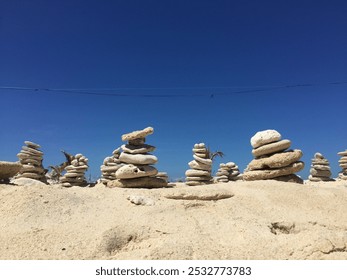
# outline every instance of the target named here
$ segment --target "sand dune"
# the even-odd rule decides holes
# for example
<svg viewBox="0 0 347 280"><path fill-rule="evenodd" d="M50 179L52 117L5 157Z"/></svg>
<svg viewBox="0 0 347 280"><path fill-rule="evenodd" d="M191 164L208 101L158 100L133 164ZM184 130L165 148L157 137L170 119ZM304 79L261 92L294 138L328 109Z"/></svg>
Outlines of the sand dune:
<svg viewBox="0 0 347 280"><path fill-rule="evenodd" d="M101 184L91 188L49 186L31 187L7 185L0 185L0 222L1 226L0 259L130 259L134 260L147 259L347 259L347 183L342 181L302 185L269 180L267 181L239 182L191 187L180 184L176 188L154 189L110 189ZM134 201L147 201L149 205L136 205L129 200L130 195Z"/></svg>

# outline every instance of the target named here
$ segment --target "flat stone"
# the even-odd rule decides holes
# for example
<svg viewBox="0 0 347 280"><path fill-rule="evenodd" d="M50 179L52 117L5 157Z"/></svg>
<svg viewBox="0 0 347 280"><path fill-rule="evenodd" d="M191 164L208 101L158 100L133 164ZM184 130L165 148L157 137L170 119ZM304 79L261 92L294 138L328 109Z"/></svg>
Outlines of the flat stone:
<svg viewBox="0 0 347 280"><path fill-rule="evenodd" d="M101 169L102 172L116 172L117 170L123 166L125 165L123 164L118 164L120 165L112 166L102 166Z"/></svg>
<svg viewBox="0 0 347 280"><path fill-rule="evenodd" d="M304 182L304 180L298 176L294 174L290 174L290 175L281 176L274 178L274 179L278 181L294 183L303 184Z"/></svg>
<svg viewBox="0 0 347 280"><path fill-rule="evenodd" d="M22 174L18 175L18 178L28 178L40 180L41 179L44 177L43 174L39 174L30 172L23 172L25 173L20 173Z"/></svg>
<svg viewBox="0 0 347 280"><path fill-rule="evenodd" d="M247 168L250 170L267 169L272 169L284 167L289 165L297 161L301 158L303 154L301 150L293 150L295 151L290 151L279 153L277 153L265 158L255 159L250 162Z"/></svg>
<svg viewBox="0 0 347 280"><path fill-rule="evenodd" d="M199 176L193 177L195 176L187 176L186 179L186 181L209 181L213 178L209 176Z"/></svg>
<svg viewBox="0 0 347 280"><path fill-rule="evenodd" d="M347 167L347 163L341 163L343 164L339 164L339 165L342 169L346 169Z"/></svg>
<svg viewBox="0 0 347 280"><path fill-rule="evenodd" d="M44 172L44 168L42 166L26 165L22 165L22 167L20 171L21 172L23 173L24 172L42 173L41 174Z"/></svg>
<svg viewBox="0 0 347 280"><path fill-rule="evenodd" d="M336 153L340 156L347 156L347 150L340 152Z"/></svg>
<svg viewBox="0 0 347 280"><path fill-rule="evenodd" d="M43 156L43 152L36 149L25 146L22 146L22 150L27 151L39 156Z"/></svg>
<svg viewBox="0 0 347 280"><path fill-rule="evenodd" d="M220 170L216 173L216 176L228 176L229 174L229 172L228 171Z"/></svg>
<svg viewBox="0 0 347 280"><path fill-rule="evenodd" d="M330 177L332 174L330 170L316 170L318 169L311 168L310 171L310 175L314 176L323 177Z"/></svg>
<svg viewBox="0 0 347 280"><path fill-rule="evenodd" d="M143 165L145 166L137 166L130 164L128 164L123 166L116 171L116 178L119 179L127 179L143 177L157 175L158 171L155 167L151 166Z"/></svg>
<svg viewBox="0 0 347 280"><path fill-rule="evenodd" d="M194 153L194 155L198 156L196 157L204 158L204 159L208 158L208 155L205 153Z"/></svg>
<svg viewBox="0 0 347 280"><path fill-rule="evenodd" d="M230 178L226 175L220 175L215 178L218 180L223 179L227 180Z"/></svg>
<svg viewBox="0 0 347 280"><path fill-rule="evenodd" d="M233 192L227 191L223 191L210 189L202 188L187 188L183 190L178 189L174 190L169 193L164 195L164 197L168 199L183 200L195 200L212 201L230 198L234 196Z"/></svg>
<svg viewBox="0 0 347 280"><path fill-rule="evenodd" d="M22 167L22 165L18 162L14 162L0 161L0 180L4 179L8 179L13 177L14 176L19 172Z"/></svg>
<svg viewBox="0 0 347 280"><path fill-rule="evenodd" d="M142 154L151 152L155 150L156 148L156 147L149 145L145 144L136 146L127 144L125 146L125 144L121 146L122 150L127 153L134 154Z"/></svg>
<svg viewBox="0 0 347 280"><path fill-rule="evenodd" d="M283 151L289 148L291 144L291 141L289 140L282 140L280 141L264 145L256 149L254 149L253 148L252 153L254 157L259 157L265 155L272 154L274 153Z"/></svg>
<svg viewBox="0 0 347 280"><path fill-rule="evenodd" d="M210 176L210 172L209 171L201 170L192 169L188 169L185 173L186 177L195 177L206 176Z"/></svg>
<svg viewBox="0 0 347 280"><path fill-rule="evenodd" d="M264 145L267 144L279 141L280 139L281 141L281 134L275 130L263 130L265 131L260 131L255 134L251 139L251 144L254 149Z"/></svg>
<svg viewBox="0 0 347 280"><path fill-rule="evenodd" d="M130 164L134 164L145 165L153 164L157 163L158 160L156 156L149 154L130 154L123 152L120 156L119 158L121 161L122 162Z"/></svg>
<svg viewBox="0 0 347 280"><path fill-rule="evenodd" d="M127 141L136 139L140 138L144 138L149 135L153 134L154 130L152 127L148 127L142 130L134 131L130 133L122 135L122 141Z"/></svg>
<svg viewBox="0 0 347 280"><path fill-rule="evenodd" d="M315 165L324 165L328 166L329 165L329 161L326 159L312 159L312 164Z"/></svg>
<svg viewBox="0 0 347 280"><path fill-rule="evenodd" d="M30 158L37 161L41 161L42 159L42 157L41 156L37 156L30 154L22 152L21 152L17 154L17 157L20 159L26 159Z"/></svg>
<svg viewBox="0 0 347 280"><path fill-rule="evenodd" d="M315 182L328 181L332 181L334 180L328 177L321 177L309 175L308 180L309 178L309 181Z"/></svg>
<svg viewBox="0 0 347 280"><path fill-rule="evenodd" d="M128 141L129 145L140 146L138 145L143 145L145 143L146 139L144 138L140 138L131 140Z"/></svg>
<svg viewBox="0 0 347 280"><path fill-rule="evenodd" d="M28 178L17 178L11 181L11 183L12 183L19 186L38 187L44 187L48 186L44 183L40 181L34 179Z"/></svg>
<svg viewBox="0 0 347 280"><path fill-rule="evenodd" d="M228 167L233 168L237 167L235 163L233 162L227 162L225 165Z"/></svg>
<svg viewBox="0 0 347 280"><path fill-rule="evenodd" d="M202 163L195 160L191 161L188 164L190 168L195 169L210 171L212 170L212 166L211 165L207 165Z"/></svg>
<svg viewBox="0 0 347 280"><path fill-rule="evenodd" d="M311 165L311 167L317 170L330 170L330 166L326 165L318 165L314 164L316 165Z"/></svg>
<svg viewBox="0 0 347 280"><path fill-rule="evenodd" d="M206 148L206 147L205 143L198 143L194 145L195 150L196 149L199 149Z"/></svg>
<svg viewBox="0 0 347 280"><path fill-rule="evenodd" d="M107 187L114 188L112 187L127 188L159 188L166 187L168 183L164 180L159 178L153 177L140 177L142 178L126 179L119 179L107 182Z"/></svg>
<svg viewBox="0 0 347 280"><path fill-rule="evenodd" d="M338 161L340 163L347 163L347 158L343 158Z"/></svg>
<svg viewBox="0 0 347 280"><path fill-rule="evenodd" d="M193 153L201 153L206 154L207 150L206 148L194 148L192 149Z"/></svg>
<svg viewBox="0 0 347 280"><path fill-rule="evenodd" d="M260 170L245 171L243 174L243 178L245 181L262 180L267 179L271 179L282 176L293 174L300 171L304 168L304 163L302 162L296 162L286 167L278 169Z"/></svg>
<svg viewBox="0 0 347 280"><path fill-rule="evenodd" d="M25 165L26 164L32 164L36 166L40 166L42 165L42 161L40 160L36 160L31 158L27 158L25 159L20 159L21 164Z"/></svg>
<svg viewBox="0 0 347 280"><path fill-rule="evenodd" d="M79 173L75 172L69 172L64 175L66 178L82 177L84 176L84 172Z"/></svg>
<svg viewBox="0 0 347 280"><path fill-rule="evenodd" d="M27 145L27 146L35 149L39 149L42 147L40 145L30 141L24 141L25 145Z"/></svg>
<svg viewBox="0 0 347 280"><path fill-rule="evenodd" d="M197 161L203 164L211 166L212 164L212 160L210 159L206 159L199 157L195 155L193 155L193 158Z"/></svg>

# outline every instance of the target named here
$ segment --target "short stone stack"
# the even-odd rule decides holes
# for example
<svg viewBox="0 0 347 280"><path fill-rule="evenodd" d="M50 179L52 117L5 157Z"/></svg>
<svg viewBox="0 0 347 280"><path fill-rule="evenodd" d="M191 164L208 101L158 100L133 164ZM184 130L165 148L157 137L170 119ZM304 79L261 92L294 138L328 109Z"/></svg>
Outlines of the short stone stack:
<svg viewBox="0 0 347 280"><path fill-rule="evenodd" d="M211 174L212 168L212 160L209 158L209 154L205 144L203 143L199 143L194 145L193 150L193 156L194 160L190 161L188 164L191 169L189 169L185 172L186 178L186 184L190 186L210 184L212 180Z"/></svg>
<svg viewBox="0 0 347 280"><path fill-rule="evenodd" d="M144 129L122 135L122 141L127 141L127 144L121 145L122 151L119 157L120 163L125 164L117 170L115 174L116 179L108 182L106 186L111 187L136 188L158 188L167 186L167 182L163 179L155 177L158 173L158 170L152 165L156 164L158 160L156 156L149 153L154 151L156 147L145 144L146 136L153 134L154 130L151 126Z"/></svg>
<svg viewBox="0 0 347 280"><path fill-rule="evenodd" d="M312 160L311 168L310 170L309 181L315 182L326 181L332 181L332 179L330 178L332 174L330 168L329 161L326 159L324 157L321 153L315 153L314 157Z"/></svg>
<svg viewBox="0 0 347 280"><path fill-rule="evenodd" d="M218 182L225 182L241 180L242 179L242 175L240 173L238 166L233 162L229 162L227 163L221 163L218 170L216 174L215 180Z"/></svg>
<svg viewBox="0 0 347 280"><path fill-rule="evenodd" d="M299 161L303 154L301 150L287 150L291 145L291 140L281 140L281 134L275 130L264 130L256 133L251 139L251 144L253 148L252 153L255 159L250 162L243 174L243 180L248 181L272 179L289 182L303 183L303 180L294 173L301 171L304 167L304 162Z"/></svg>
<svg viewBox="0 0 347 280"><path fill-rule="evenodd" d="M66 173L59 179L63 186L66 187L78 186L83 187L88 185L87 181L85 177L85 173L88 168L88 158L87 158L81 154L76 154L71 162L71 165L68 165L65 169Z"/></svg>
<svg viewBox="0 0 347 280"><path fill-rule="evenodd" d="M42 164L43 158L44 153L40 150L41 146L37 144L30 141L25 141L25 146L23 146L21 151L17 155L22 165L22 167L18 174L16 178L28 178L38 180L44 182L46 182L45 174L45 170Z"/></svg>
<svg viewBox="0 0 347 280"><path fill-rule="evenodd" d="M120 167L124 166L119 159L120 154L121 152L121 148L119 147L113 151L112 156L104 158L103 165L101 165L101 174L102 172L101 182L107 184L107 182L118 179L116 177L116 172Z"/></svg>
<svg viewBox="0 0 347 280"><path fill-rule="evenodd" d="M340 158L339 163L340 168L341 166L342 171L339 173L338 178L339 179L343 180L347 180L347 150L340 152L337 154L342 157Z"/></svg>

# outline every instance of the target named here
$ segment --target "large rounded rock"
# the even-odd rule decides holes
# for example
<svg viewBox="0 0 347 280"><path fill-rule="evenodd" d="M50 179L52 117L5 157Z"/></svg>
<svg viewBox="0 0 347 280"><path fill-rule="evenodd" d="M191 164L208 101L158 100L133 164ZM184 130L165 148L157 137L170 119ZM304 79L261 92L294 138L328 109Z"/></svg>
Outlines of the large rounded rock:
<svg viewBox="0 0 347 280"><path fill-rule="evenodd" d="M252 153L254 157L260 157L260 156L272 154L278 152L283 151L289 148L291 144L291 141L289 140L282 140L280 141L264 145L258 148L252 150Z"/></svg>
<svg viewBox="0 0 347 280"><path fill-rule="evenodd" d="M272 179L277 177L282 176L293 174L300 171L304 168L304 163L302 162L296 162L286 167L278 169L260 170L245 171L243 174L243 179L246 181L261 180L268 179Z"/></svg>
<svg viewBox="0 0 347 280"><path fill-rule="evenodd" d="M274 142L279 141L281 138L281 134L275 130L266 130L258 132L251 138L251 144L253 148L257 148L263 145Z"/></svg>
<svg viewBox="0 0 347 280"><path fill-rule="evenodd" d="M130 164L143 165L155 164L158 160L156 156L149 154L130 154L123 152L120 156L119 158L121 161L122 162Z"/></svg>
<svg viewBox="0 0 347 280"><path fill-rule="evenodd" d="M0 180L12 178L14 176L19 172L22 167L22 165L18 162L14 162L0 161Z"/></svg>
<svg viewBox="0 0 347 280"><path fill-rule="evenodd" d="M167 182L163 179L158 178L154 177L140 177L142 178L126 179L119 179L107 182L107 187L114 188L112 187L127 188L160 188L165 187L167 186Z"/></svg>
<svg viewBox="0 0 347 280"><path fill-rule="evenodd" d="M122 135L122 141L127 141L136 139L140 138L144 138L148 135L153 134L154 130L152 127L148 127L142 130L134 131L130 133Z"/></svg>
<svg viewBox="0 0 347 280"><path fill-rule="evenodd" d="M289 165L297 161L301 158L303 154L301 150L295 150L293 151L289 151L281 153L277 153L265 158L255 159L250 162L247 168L248 170L267 169L272 169L284 167Z"/></svg>
<svg viewBox="0 0 347 280"><path fill-rule="evenodd" d="M212 167L211 165L207 165L202 163L195 160L191 161L188 164L190 168L195 169L202 170L211 171Z"/></svg>
<svg viewBox="0 0 347 280"><path fill-rule="evenodd" d="M137 166L130 164L126 165L125 165L117 170L116 173L116 178L119 179L127 179L143 177L157 175L158 171L155 167L151 166Z"/></svg>

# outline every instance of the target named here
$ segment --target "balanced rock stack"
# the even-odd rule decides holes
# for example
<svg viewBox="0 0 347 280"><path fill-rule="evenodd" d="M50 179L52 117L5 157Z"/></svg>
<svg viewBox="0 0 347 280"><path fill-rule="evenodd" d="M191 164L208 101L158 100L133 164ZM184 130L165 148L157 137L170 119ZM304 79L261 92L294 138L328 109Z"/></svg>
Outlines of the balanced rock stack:
<svg viewBox="0 0 347 280"><path fill-rule="evenodd" d="M291 140L281 140L281 134L275 130L264 130L256 133L251 139L251 144L253 148L252 153L255 158L249 164L243 174L243 179L246 181L273 179L290 182L303 183L302 179L295 175L295 173L301 171L304 167L304 163L298 160L302 157L302 150L287 150L291 144Z"/></svg>
<svg viewBox="0 0 347 280"><path fill-rule="evenodd" d="M339 174L338 179L347 180L347 150L340 152L337 154L342 157L340 158L339 162L339 166L343 169L342 170Z"/></svg>
<svg viewBox="0 0 347 280"><path fill-rule="evenodd" d="M191 169L189 169L185 172L186 178L186 184L190 186L210 184L212 179L211 175L212 165L212 161L209 157L208 151L204 143L199 143L194 145L193 150L193 156L194 160L190 161L188 164Z"/></svg>
<svg viewBox="0 0 347 280"><path fill-rule="evenodd" d="M314 182L325 181L331 181L332 179L330 178L332 174L330 170L329 161L326 159L324 157L321 153L315 153L314 157L312 160L311 168L310 171L309 180Z"/></svg>
<svg viewBox="0 0 347 280"><path fill-rule="evenodd" d="M100 168L102 173L101 182L106 183L112 180L116 180L116 171L121 167L125 165L120 162L119 157L121 152L121 148L119 147L113 151L112 156L108 157L105 158Z"/></svg>
<svg viewBox="0 0 347 280"><path fill-rule="evenodd" d="M152 165L157 163L157 157L149 153L155 150L155 147L150 145L145 144L146 136L153 134L154 130L151 126L144 129L122 135L122 141L127 141L128 143L121 146L122 150L123 150L119 157L120 163L125 164L117 170L115 174L116 179L108 182L107 187L151 188L167 187L167 182L163 179L155 177L158 173L158 170Z"/></svg>
<svg viewBox="0 0 347 280"><path fill-rule="evenodd" d="M218 170L216 174L215 180L218 182L225 182L234 181L242 179L242 175L240 175L240 172L238 166L233 162L230 162L226 163L221 163Z"/></svg>
<svg viewBox="0 0 347 280"><path fill-rule="evenodd" d="M43 152L39 150L41 146L37 144L30 141L25 141L25 146L23 146L21 151L17 155L22 165L22 167L18 174L16 178L26 178L35 179L44 182L46 181L45 175L45 171L42 164L43 158Z"/></svg>
<svg viewBox="0 0 347 280"><path fill-rule="evenodd" d="M66 173L61 177L60 176L60 181L64 187L81 186L86 186L87 182L85 177L85 173L88 168L88 158L87 158L81 154L76 154L71 162L71 165L68 165L65 169Z"/></svg>

